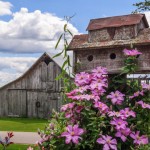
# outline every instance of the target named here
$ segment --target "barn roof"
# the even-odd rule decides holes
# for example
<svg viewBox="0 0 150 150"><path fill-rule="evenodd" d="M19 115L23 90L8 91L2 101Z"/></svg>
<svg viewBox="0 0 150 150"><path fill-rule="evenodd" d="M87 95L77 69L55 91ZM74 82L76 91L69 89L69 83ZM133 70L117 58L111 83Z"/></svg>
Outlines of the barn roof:
<svg viewBox="0 0 150 150"><path fill-rule="evenodd" d="M140 23L140 22L143 18L143 21L147 29L149 27L148 23L146 19L145 14L129 14L131 15L117 16L104 18L92 19L91 19L89 24L87 28L88 31L101 29L103 28L118 27L124 26L133 25Z"/></svg>
<svg viewBox="0 0 150 150"><path fill-rule="evenodd" d="M138 35L135 39L123 40L113 40L109 41L95 42L88 42L88 34L79 35L75 35L70 44L68 48L68 50L80 50L95 49L100 48L98 49L105 48L111 48L109 47L113 48L115 47L130 46L131 44L131 43L136 46L141 45L145 45L150 44L150 28L146 28L146 29L141 30Z"/></svg>
<svg viewBox="0 0 150 150"><path fill-rule="evenodd" d="M16 79L1 87L0 86L0 90L4 88L5 88L11 84L16 82L22 79L23 78L33 70L41 61L45 61L45 63L49 63L47 62L52 60L54 62L61 68L61 66L63 62L63 58L59 57L58 59L57 57L53 59L53 56L55 56L49 53L44 53L30 68L22 75Z"/></svg>

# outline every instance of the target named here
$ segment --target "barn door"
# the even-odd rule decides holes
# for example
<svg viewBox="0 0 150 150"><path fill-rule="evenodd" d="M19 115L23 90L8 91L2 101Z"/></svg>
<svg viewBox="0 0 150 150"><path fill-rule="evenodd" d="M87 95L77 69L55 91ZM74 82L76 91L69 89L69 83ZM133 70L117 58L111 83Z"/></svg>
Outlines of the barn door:
<svg viewBox="0 0 150 150"><path fill-rule="evenodd" d="M42 118L46 118L47 116L48 111L47 108L48 110L47 101L47 93L43 92L28 91L27 93L28 109L28 117Z"/></svg>
<svg viewBox="0 0 150 150"><path fill-rule="evenodd" d="M28 106L27 104L28 108L28 117L32 117L30 118L34 117L36 117L34 118L38 117L38 114L36 106L37 98L37 92L31 91L27 91L27 100Z"/></svg>
<svg viewBox="0 0 150 150"><path fill-rule="evenodd" d="M11 116L18 117L16 116L21 117L25 117L27 116L26 107L26 91L24 90L20 90L10 89L12 90L8 90L8 115Z"/></svg>

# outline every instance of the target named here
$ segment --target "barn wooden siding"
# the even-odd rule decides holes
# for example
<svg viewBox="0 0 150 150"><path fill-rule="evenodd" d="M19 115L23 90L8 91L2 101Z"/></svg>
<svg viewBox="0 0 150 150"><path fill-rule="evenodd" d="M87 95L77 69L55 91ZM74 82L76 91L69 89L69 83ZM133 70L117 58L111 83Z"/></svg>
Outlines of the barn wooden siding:
<svg viewBox="0 0 150 150"><path fill-rule="evenodd" d="M10 116L27 117L44 118L48 118L53 109L58 110L61 104L61 93L62 81L60 80L55 80L55 79L61 72L61 68L45 53L23 76L1 88L0 89L0 116Z"/></svg>

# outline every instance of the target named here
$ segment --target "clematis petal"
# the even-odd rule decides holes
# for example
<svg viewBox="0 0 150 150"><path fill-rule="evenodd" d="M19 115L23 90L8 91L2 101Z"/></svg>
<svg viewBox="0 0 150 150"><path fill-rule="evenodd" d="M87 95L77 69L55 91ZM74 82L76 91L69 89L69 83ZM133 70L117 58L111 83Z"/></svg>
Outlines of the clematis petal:
<svg viewBox="0 0 150 150"><path fill-rule="evenodd" d="M65 142L67 144L69 144L71 141L72 137L71 136L67 136Z"/></svg>
<svg viewBox="0 0 150 150"><path fill-rule="evenodd" d="M63 132L61 135L61 137L66 137L70 135L68 132Z"/></svg>
<svg viewBox="0 0 150 150"><path fill-rule="evenodd" d="M78 129L78 124L77 124L73 126L73 130Z"/></svg>
<svg viewBox="0 0 150 150"><path fill-rule="evenodd" d="M117 137L121 137L121 132L118 132L114 135Z"/></svg>
<svg viewBox="0 0 150 150"><path fill-rule="evenodd" d="M97 143L101 144L105 144L107 142L101 138L98 138L97 141Z"/></svg>
<svg viewBox="0 0 150 150"><path fill-rule="evenodd" d="M110 136L106 135L107 140L111 140L113 138Z"/></svg>
<svg viewBox="0 0 150 150"><path fill-rule="evenodd" d="M72 139L73 143L78 144L79 143L78 138L79 140L79 136L73 136Z"/></svg>
<svg viewBox="0 0 150 150"><path fill-rule="evenodd" d="M103 135L102 134L102 138L106 141L107 140L107 136Z"/></svg>
<svg viewBox="0 0 150 150"><path fill-rule="evenodd" d="M111 142L111 144L115 144L116 146L117 142L116 139L112 139Z"/></svg>
<svg viewBox="0 0 150 150"><path fill-rule="evenodd" d="M125 142L127 138L123 135L122 134L121 138L123 142Z"/></svg>
<svg viewBox="0 0 150 150"><path fill-rule="evenodd" d="M130 136L131 138L135 139L136 137L135 138L135 133L131 133Z"/></svg>
<svg viewBox="0 0 150 150"><path fill-rule="evenodd" d="M112 150L117 150L117 149L116 145L110 145L112 144L109 145Z"/></svg>
<svg viewBox="0 0 150 150"><path fill-rule="evenodd" d="M108 144L106 144L103 146L103 150L110 150L110 148Z"/></svg>
<svg viewBox="0 0 150 150"><path fill-rule="evenodd" d="M67 126L67 130L70 134L72 131L73 130L71 125L69 125Z"/></svg>
<svg viewBox="0 0 150 150"><path fill-rule="evenodd" d="M78 135L80 135L84 133L84 130L82 129L78 129Z"/></svg>

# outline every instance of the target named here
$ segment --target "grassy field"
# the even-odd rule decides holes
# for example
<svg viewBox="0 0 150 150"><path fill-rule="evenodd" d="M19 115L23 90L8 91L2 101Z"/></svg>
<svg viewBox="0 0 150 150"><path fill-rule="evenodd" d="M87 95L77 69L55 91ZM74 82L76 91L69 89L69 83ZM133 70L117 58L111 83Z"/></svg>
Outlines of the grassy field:
<svg viewBox="0 0 150 150"><path fill-rule="evenodd" d="M7 150L27 150L27 148L31 145L27 145L15 144L11 144L13 145L9 145L6 149ZM33 145L34 149L34 150L38 150L40 149L36 147L36 149ZM0 145L0 150L2 150L3 147Z"/></svg>
<svg viewBox="0 0 150 150"><path fill-rule="evenodd" d="M46 123L48 123L48 121L43 119L36 119L20 118L0 118L0 131L16 131L31 132L37 132L38 127L39 128L42 129L44 128Z"/></svg>

